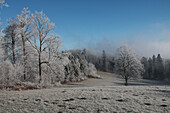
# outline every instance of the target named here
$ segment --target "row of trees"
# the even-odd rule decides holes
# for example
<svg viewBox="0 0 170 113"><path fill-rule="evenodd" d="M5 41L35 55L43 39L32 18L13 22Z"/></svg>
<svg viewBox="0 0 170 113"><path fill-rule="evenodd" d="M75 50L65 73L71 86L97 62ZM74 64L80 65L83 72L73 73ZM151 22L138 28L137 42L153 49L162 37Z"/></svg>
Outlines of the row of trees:
<svg viewBox="0 0 170 113"><path fill-rule="evenodd" d="M0 80L2 84L9 84L14 83L18 81L27 81L36 82L44 84L48 83L53 84L57 82L78 81L83 80L90 76L96 77L97 75L95 74L96 70L94 66L88 63L84 57L74 57L71 53L66 51L61 53L59 50L61 43L60 37L54 33L55 24L51 22L49 18L42 12L38 12L32 13L25 7L19 16L18 14L15 18L9 18L7 27L3 30L3 34L1 38L0 45L0 52L1 56L0 61Z"/></svg>
<svg viewBox="0 0 170 113"><path fill-rule="evenodd" d="M103 53L99 53L94 51L83 49L84 52L85 50L86 56L86 60L89 62L93 63L95 66L97 70L107 72L113 72L111 73L115 72L115 57L112 55L106 53L104 49L102 52Z"/></svg>
<svg viewBox="0 0 170 113"><path fill-rule="evenodd" d="M145 73L142 74L143 78L148 79L162 80L166 80L170 79L170 61L168 60L163 59L159 53L156 58L155 54L154 56L153 54L152 58L146 59L148 58L144 57L141 60L142 64L143 64L145 69Z"/></svg>
<svg viewBox="0 0 170 113"><path fill-rule="evenodd" d="M115 56L107 55L106 54L104 50L101 56L99 55L94 54L94 52L90 52L89 50L83 49L83 52L82 52L86 57L87 61L94 63L97 69L103 71L107 72L111 72L118 73L125 81L125 85L128 85L128 80L132 78L139 78L144 71L144 69L143 65L138 58L132 49L131 49L127 46L120 46L122 47L118 48ZM76 54L80 53L81 50L72 50L72 53Z"/></svg>
<svg viewBox="0 0 170 113"><path fill-rule="evenodd" d="M23 68L23 79L26 80L27 78L27 74L34 70L28 70L34 65L29 63L34 63L37 59L38 63L39 81L39 83L40 83L42 79L42 66L45 62L48 66L51 59L52 54L52 50L54 54L58 52L58 48L62 42L59 40L59 36L55 35L56 34L51 34L55 26L54 23L50 22L50 19L43 14L43 12L35 12L35 15L26 9L28 8L24 8L20 15L17 15L16 18L11 18L8 20L8 24L6 28L4 30L4 36L2 39L2 46L4 50L4 56L3 56L5 61L7 60L11 62L14 66L18 64L22 64ZM46 56L47 54L48 52L48 56Z"/></svg>
<svg viewBox="0 0 170 113"><path fill-rule="evenodd" d="M170 60L163 59L159 53L157 56L157 58L154 54L152 58L141 57L143 58L140 61L143 65L144 70L142 72L142 77L145 79L162 80L169 80L170 78ZM117 62L117 55L112 55L106 54L104 50L103 50L102 54L96 54L93 52L92 52L89 50L84 49L85 52L86 50L86 59L90 62L91 62L96 66L97 70L106 71L104 72L121 73L117 70L119 67L121 67L116 64ZM129 52L126 53L130 54L134 54L131 49L128 49ZM124 49L130 47L125 46ZM134 76L138 76L139 74L138 75L134 75ZM118 51L120 49L119 47Z"/></svg>

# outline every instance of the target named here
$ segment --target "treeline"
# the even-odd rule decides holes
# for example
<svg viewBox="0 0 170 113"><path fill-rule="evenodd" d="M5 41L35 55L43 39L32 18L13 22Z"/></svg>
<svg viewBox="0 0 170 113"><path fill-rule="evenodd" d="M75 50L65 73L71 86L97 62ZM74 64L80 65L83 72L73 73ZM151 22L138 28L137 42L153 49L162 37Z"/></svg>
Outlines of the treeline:
<svg viewBox="0 0 170 113"><path fill-rule="evenodd" d="M145 70L143 74L142 75L143 78L145 79L162 80L170 80L170 60L164 59L162 58L160 54L159 55L158 53L157 58L154 54L152 58L150 58L142 57L141 62L143 65ZM97 70L108 72L115 73L116 71L115 60L115 56L113 55L108 54L103 50L101 53L97 53L89 50L84 49L83 51L85 51L86 55L86 57L87 61L93 63L95 66Z"/></svg>
<svg viewBox="0 0 170 113"><path fill-rule="evenodd" d="M61 41L59 36L54 33L55 24L51 22L49 18L42 12L38 12L32 13L25 7L21 13L21 14L8 20L8 24L5 28L1 33L0 44L0 84L15 84L21 82L27 82L38 83L44 85L60 83L71 81L80 81L86 79L89 77L98 77L96 74L96 70L93 64L87 62L82 52L78 55L73 55L68 51L60 52Z"/></svg>
<svg viewBox="0 0 170 113"><path fill-rule="evenodd" d="M91 63L94 64L97 70L106 72L110 72L114 73L116 71L115 68L115 57L112 55L106 53L104 49L102 52L103 53L101 53L94 51L86 49L81 50L79 49L74 49L76 50L72 50L70 51L74 54L80 53L82 51L85 56L86 60Z"/></svg>
<svg viewBox="0 0 170 113"><path fill-rule="evenodd" d="M154 56L153 54L152 58L148 58L144 57L141 59L141 62L144 66L145 71L142 76L144 77L142 78L148 79L163 80L170 80L170 60L163 59L159 53L156 58L155 54Z"/></svg>

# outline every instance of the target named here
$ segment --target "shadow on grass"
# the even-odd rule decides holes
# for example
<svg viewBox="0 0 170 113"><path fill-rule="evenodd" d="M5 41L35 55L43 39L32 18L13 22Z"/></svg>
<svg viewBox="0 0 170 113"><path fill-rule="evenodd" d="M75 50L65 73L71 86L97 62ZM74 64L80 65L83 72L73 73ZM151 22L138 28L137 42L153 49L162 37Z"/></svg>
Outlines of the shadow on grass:
<svg viewBox="0 0 170 113"><path fill-rule="evenodd" d="M155 91L165 93L166 93L170 94L170 90L152 90Z"/></svg>
<svg viewBox="0 0 170 113"><path fill-rule="evenodd" d="M155 92L160 92L160 93L167 97L170 97L170 90L162 89L154 89L156 90L151 90ZM164 99L162 99L162 101L167 101ZM164 95L164 94L165 94L166 95Z"/></svg>
<svg viewBox="0 0 170 113"><path fill-rule="evenodd" d="M72 86L85 86L82 84L78 84L74 83L76 84L72 83L67 83L63 85Z"/></svg>
<svg viewBox="0 0 170 113"><path fill-rule="evenodd" d="M128 82L128 86L170 86L170 83L166 82L162 82L153 80L146 80L143 79L139 80L131 80ZM122 81L120 82L114 82L114 84L119 85L124 85L126 84Z"/></svg>

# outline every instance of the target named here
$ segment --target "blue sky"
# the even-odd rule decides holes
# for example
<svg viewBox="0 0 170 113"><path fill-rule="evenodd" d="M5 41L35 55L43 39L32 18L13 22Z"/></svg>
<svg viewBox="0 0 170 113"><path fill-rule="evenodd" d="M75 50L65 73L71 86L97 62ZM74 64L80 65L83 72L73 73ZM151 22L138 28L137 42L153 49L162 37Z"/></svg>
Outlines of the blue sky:
<svg viewBox="0 0 170 113"><path fill-rule="evenodd" d="M139 42L137 41L140 40L143 44L146 40L151 42L155 41L155 43L169 38L170 24L170 0L6 0L10 7L1 9L2 10L1 15L1 20L4 27L6 24L6 19L11 18L9 17L14 17L21 12L24 7L28 7L31 12L38 11L43 11L51 20L56 25L55 32L60 35L63 42L64 49L83 48L99 48L103 49L112 48L118 47L113 45L127 44L131 46L135 49ZM152 51L151 54L155 54L160 53L161 49L160 51ZM138 51L142 54L141 52L141 47ZM148 49L148 54L150 51ZM106 42L111 43L107 44Z"/></svg>

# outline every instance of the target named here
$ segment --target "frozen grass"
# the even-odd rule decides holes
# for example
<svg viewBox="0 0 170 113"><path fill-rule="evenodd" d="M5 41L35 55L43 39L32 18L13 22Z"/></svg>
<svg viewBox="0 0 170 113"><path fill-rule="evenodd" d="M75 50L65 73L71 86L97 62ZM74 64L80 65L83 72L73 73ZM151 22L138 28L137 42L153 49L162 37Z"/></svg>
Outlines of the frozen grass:
<svg viewBox="0 0 170 113"><path fill-rule="evenodd" d="M140 112L149 113L153 112L164 113L170 113L170 86L161 84L155 85L156 84L151 85L152 82L144 81L143 84L139 83L139 85L136 85L137 82L132 81L130 86L124 86L120 84L124 81L119 80L118 82L119 78L115 79L116 75L104 73L102 77L104 79L92 79L82 82L70 85L68 86L77 86L75 87L65 87L46 89L37 90L17 91L0 91L0 112L13 112L11 113L20 112L29 112L27 113L33 112L37 113L38 112L46 112L50 113L59 112L65 112L80 113L85 112L87 113L92 112L96 113L98 112L102 113L111 112ZM104 81L106 83L99 83ZM85 86L83 87L76 87L78 86ZM112 77L109 79L108 76ZM83 85L78 85L81 83Z"/></svg>

